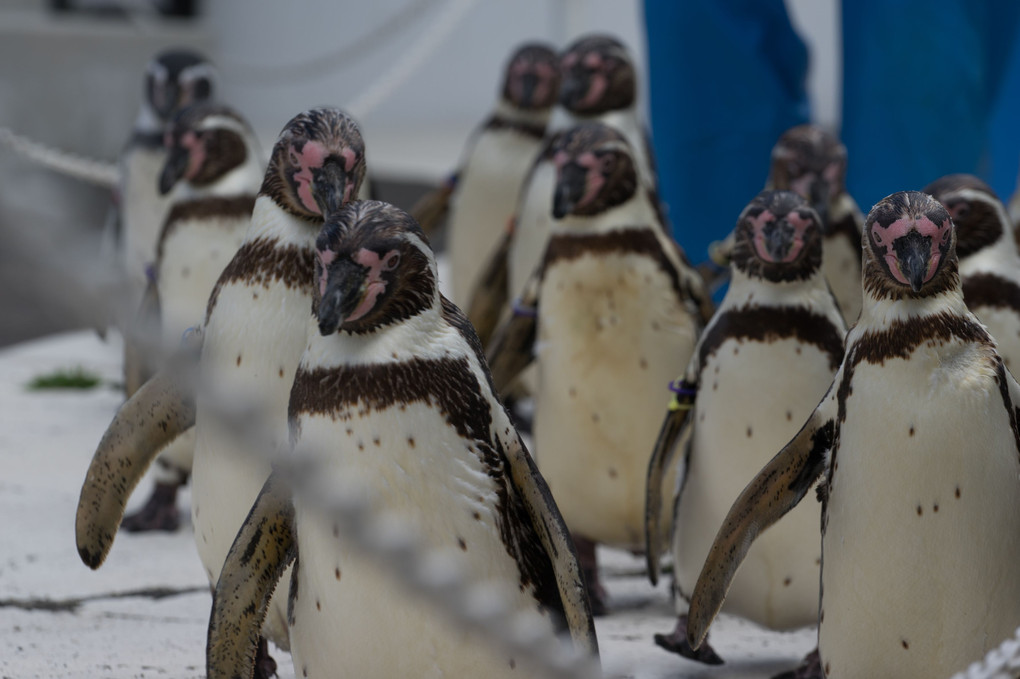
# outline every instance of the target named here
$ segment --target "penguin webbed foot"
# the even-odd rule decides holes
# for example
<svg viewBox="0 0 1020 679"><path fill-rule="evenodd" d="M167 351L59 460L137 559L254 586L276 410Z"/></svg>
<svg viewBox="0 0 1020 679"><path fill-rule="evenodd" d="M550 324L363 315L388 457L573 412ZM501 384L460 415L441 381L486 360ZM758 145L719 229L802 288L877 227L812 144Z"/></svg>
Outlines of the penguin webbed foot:
<svg viewBox="0 0 1020 679"><path fill-rule="evenodd" d="M724 661L707 642L707 638L697 650L693 649L687 641L687 631L688 615L681 615L673 632L669 634L654 634L654 640L657 645L667 651L678 654L690 660L709 665L722 665Z"/></svg>
<svg viewBox="0 0 1020 679"><path fill-rule="evenodd" d="M254 666L254 670L253 679L269 679L274 676L277 676L277 662L270 656L268 648L268 642L266 638L260 636Z"/></svg>
<svg viewBox="0 0 1020 679"><path fill-rule="evenodd" d="M144 505L135 513L125 516L121 523L121 528L129 532L143 532L158 531L173 532L179 529L180 523L180 517L176 502L177 492L181 484L157 482L152 493Z"/></svg>
<svg viewBox="0 0 1020 679"><path fill-rule="evenodd" d="M774 676L772 679L824 679L824 674L822 670L819 652L817 648L804 657L799 666L789 671Z"/></svg>

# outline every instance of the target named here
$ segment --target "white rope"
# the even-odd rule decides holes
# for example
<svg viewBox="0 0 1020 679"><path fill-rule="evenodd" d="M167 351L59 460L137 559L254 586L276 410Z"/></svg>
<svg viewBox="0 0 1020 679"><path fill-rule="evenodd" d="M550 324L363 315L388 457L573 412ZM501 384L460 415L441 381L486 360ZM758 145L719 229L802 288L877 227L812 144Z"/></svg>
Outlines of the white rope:
<svg viewBox="0 0 1020 679"><path fill-rule="evenodd" d="M419 69L446 40L468 12L475 5L475 0L451 0L431 26L424 30L419 41L406 50L387 72L376 78L374 84L354 99L346 108L355 119L363 121L413 74Z"/></svg>
<svg viewBox="0 0 1020 679"><path fill-rule="evenodd" d="M950 679L1015 679L1020 673L1020 629L1018 629L1014 636L1006 640L998 647L989 651L983 660L973 663L964 671L953 675Z"/></svg>
<svg viewBox="0 0 1020 679"><path fill-rule="evenodd" d="M120 171L116 163L93 160L80 155L62 151L32 140L16 133L9 128L0 126L0 146L7 146L19 155L38 165L71 177L107 188L114 188L119 182Z"/></svg>

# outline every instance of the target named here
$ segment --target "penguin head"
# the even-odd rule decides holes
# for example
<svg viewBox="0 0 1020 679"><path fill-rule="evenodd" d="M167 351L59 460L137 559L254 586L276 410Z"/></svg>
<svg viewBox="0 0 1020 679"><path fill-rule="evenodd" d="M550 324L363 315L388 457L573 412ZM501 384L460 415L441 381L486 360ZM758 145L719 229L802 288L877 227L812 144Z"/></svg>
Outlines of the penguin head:
<svg viewBox="0 0 1020 679"><path fill-rule="evenodd" d="M182 108L173 116L164 135L164 145L167 151L167 156L159 178L159 191L165 195L182 179L196 187L208 186L246 162L255 143L255 135L246 121L234 110L224 106L204 102Z"/></svg>
<svg viewBox="0 0 1020 679"><path fill-rule="evenodd" d="M800 125L787 130L778 140L771 153L771 162L768 188L796 192L808 201L822 219L823 225L827 224L829 210L833 200L845 192L845 182L847 155L845 146L833 135L816 125Z"/></svg>
<svg viewBox="0 0 1020 679"><path fill-rule="evenodd" d="M215 82L215 69L209 61L197 53L183 49L171 49L158 54L148 63L145 80L145 104L159 120L166 122L176 110L184 106L200 103L212 99Z"/></svg>
<svg viewBox="0 0 1020 679"><path fill-rule="evenodd" d="M897 299L931 296L959 286L955 229L949 213L943 205L930 195L916 191L906 191L889 195L874 206L866 218L863 246L864 287L873 297Z"/></svg>
<svg viewBox="0 0 1020 679"><path fill-rule="evenodd" d="M357 123L346 113L340 109L325 107L306 111L297 115L287 123L274 146L260 194L271 196L279 206L290 213L307 220L319 222L356 197L366 172L365 145Z"/></svg>
<svg viewBox="0 0 1020 679"><path fill-rule="evenodd" d="M799 195L791 191L766 190L759 193L741 212L736 225L731 256L731 265L748 275L774 282L787 282L812 278L820 268L822 256L822 240L821 221L816 211Z"/></svg>
<svg viewBox="0 0 1020 679"><path fill-rule="evenodd" d="M321 334L327 336L339 331L354 334L364 334L413 317L435 306L438 297L437 276L434 256L426 237L413 217L397 207L378 201L357 201L330 215L317 239L315 265L316 283L313 306Z"/></svg>
<svg viewBox="0 0 1020 679"><path fill-rule="evenodd" d="M938 179L924 188L923 192L931 195L945 206L956 228L956 250L958 258L963 259L984 248L995 244L1004 235L1012 232L1005 208L993 190L978 177L967 174L951 174Z"/></svg>
<svg viewBox="0 0 1020 679"><path fill-rule="evenodd" d="M630 146L620 133L605 124L591 122L575 126L557 136L549 148L557 174L552 209L553 218L561 219L568 215L591 216L621 204L633 197L638 187L637 173Z"/></svg>
<svg viewBox="0 0 1020 679"><path fill-rule="evenodd" d="M540 43L527 43L518 48L511 56L507 64L501 93L504 100L514 107L523 110L540 110L549 109L557 103L560 83L560 76L557 55L552 48Z"/></svg>
<svg viewBox="0 0 1020 679"><path fill-rule="evenodd" d="M633 63L627 48L612 36L596 34L580 38L563 52L560 59L561 82L559 103L574 115L584 117L595 116L611 111L628 108L636 102L636 75Z"/></svg>

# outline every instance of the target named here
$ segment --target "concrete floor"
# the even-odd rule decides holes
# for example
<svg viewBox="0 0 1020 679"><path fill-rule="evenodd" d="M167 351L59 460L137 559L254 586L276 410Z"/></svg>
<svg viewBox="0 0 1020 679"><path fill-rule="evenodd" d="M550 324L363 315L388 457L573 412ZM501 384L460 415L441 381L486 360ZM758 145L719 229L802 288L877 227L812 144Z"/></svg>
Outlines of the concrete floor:
<svg viewBox="0 0 1020 679"><path fill-rule="evenodd" d="M120 342L114 334L104 343L91 331L81 331L17 345L0 352L0 516L7 517L0 525L0 677L13 679L170 677L192 679L204 677L205 634L210 605L208 585L196 553L190 523L176 534L119 535L104 566L93 572L80 562L74 546L74 515L81 484L95 446L123 399L119 391L110 385L120 379ZM669 631L675 621L665 582L652 589L642 571L642 562L623 552L602 551L604 577L611 597L611 614L596 621L604 673L609 677L746 679L767 677L792 666L816 643L813 629L789 633L768 632L735 618L722 616L713 627L713 644L728 663L719 667L700 666L658 649L651 640L652 633ZM104 385L89 391L27 391L25 384L36 375L80 366L103 376ZM276 651L280 679L295 677L288 653ZM131 504L144 499L139 491Z"/></svg>

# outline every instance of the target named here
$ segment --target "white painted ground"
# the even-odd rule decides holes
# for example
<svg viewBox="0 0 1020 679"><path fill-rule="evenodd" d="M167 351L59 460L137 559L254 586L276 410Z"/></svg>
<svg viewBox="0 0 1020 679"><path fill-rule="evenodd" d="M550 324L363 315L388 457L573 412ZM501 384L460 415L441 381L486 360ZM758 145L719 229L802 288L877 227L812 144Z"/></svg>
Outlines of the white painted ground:
<svg viewBox="0 0 1020 679"><path fill-rule="evenodd" d="M111 383L120 381L120 342L115 337L105 343L89 330L54 337L0 351L0 529L0 679L98 678L121 679L160 677L187 679L204 677L205 630L211 600L188 524L176 535L119 535L104 566L93 572L80 562L74 546L74 515L81 484L95 447L122 400L119 390L109 385L89 391L29 392L24 386L33 376L79 366L98 373ZM766 677L793 666L816 642L813 629L786 634L766 632L738 619L723 616L712 629L712 643L728 664L715 668L701 666L660 650L652 641L652 633L671 631L674 620L665 582L653 589L641 573L642 561L620 552L602 552L607 587L613 599L611 614L597 621L604 673L611 677L744 679ZM287 653L276 651L280 679L293 679L294 673ZM144 479L133 502L143 501L150 484Z"/></svg>

